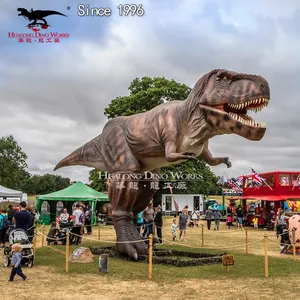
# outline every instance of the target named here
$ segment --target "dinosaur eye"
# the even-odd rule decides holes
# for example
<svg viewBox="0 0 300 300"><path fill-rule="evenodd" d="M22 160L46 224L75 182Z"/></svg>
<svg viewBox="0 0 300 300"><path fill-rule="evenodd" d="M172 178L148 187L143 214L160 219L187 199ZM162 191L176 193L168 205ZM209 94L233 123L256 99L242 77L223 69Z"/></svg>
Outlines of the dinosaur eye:
<svg viewBox="0 0 300 300"><path fill-rule="evenodd" d="M227 76L224 76L222 79L226 81L227 80Z"/></svg>

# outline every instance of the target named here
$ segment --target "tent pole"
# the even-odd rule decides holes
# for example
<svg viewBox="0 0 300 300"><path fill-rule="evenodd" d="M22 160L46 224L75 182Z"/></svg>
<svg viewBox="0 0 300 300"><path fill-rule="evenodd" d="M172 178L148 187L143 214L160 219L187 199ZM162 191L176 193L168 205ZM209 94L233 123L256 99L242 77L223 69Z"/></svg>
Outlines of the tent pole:
<svg viewBox="0 0 300 300"><path fill-rule="evenodd" d="M92 201L92 215L91 219L92 223L91 221L92 225L94 225L94 213L95 205L95 201Z"/></svg>

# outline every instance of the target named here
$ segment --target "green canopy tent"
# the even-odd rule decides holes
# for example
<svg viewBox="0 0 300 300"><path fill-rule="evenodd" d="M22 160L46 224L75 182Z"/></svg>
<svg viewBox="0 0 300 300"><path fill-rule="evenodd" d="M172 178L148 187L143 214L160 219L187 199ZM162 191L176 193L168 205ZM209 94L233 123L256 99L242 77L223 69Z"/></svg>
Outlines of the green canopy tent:
<svg viewBox="0 0 300 300"><path fill-rule="evenodd" d="M89 187L80 181L64 189L51 193L44 195L37 196L37 203L36 208L41 214L42 202L47 201L50 206L50 218L47 222L42 216L42 222L47 223L54 220L56 215L56 210L57 204L60 200L67 209L69 213L72 212L72 205L76 202L88 202L92 208L93 214L93 224L95 221L95 213L97 202L105 203L109 202L108 195L97 191Z"/></svg>

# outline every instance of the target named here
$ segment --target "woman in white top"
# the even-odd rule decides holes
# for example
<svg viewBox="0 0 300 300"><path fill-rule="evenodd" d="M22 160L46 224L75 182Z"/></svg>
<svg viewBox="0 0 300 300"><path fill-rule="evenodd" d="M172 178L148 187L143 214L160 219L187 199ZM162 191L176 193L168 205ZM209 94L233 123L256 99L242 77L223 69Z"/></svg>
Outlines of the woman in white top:
<svg viewBox="0 0 300 300"><path fill-rule="evenodd" d="M192 210L191 218L193 222L194 227L196 225L198 228L198 223L199 219L198 214L199 214L198 210L197 212L195 207L193 212Z"/></svg>

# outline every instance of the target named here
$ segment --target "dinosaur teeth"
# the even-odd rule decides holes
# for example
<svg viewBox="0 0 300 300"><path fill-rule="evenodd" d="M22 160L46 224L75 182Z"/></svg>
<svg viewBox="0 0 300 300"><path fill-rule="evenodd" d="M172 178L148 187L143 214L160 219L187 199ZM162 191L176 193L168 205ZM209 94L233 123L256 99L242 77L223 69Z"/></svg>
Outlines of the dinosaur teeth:
<svg viewBox="0 0 300 300"><path fill-rule="evenodd" d="M230 117L244 124L249 126L262 128L266 128L266 124L263 122L259 122L252 120L249 116L245 115L240 116L239 114L231 112L229 112Z"/></svg>

